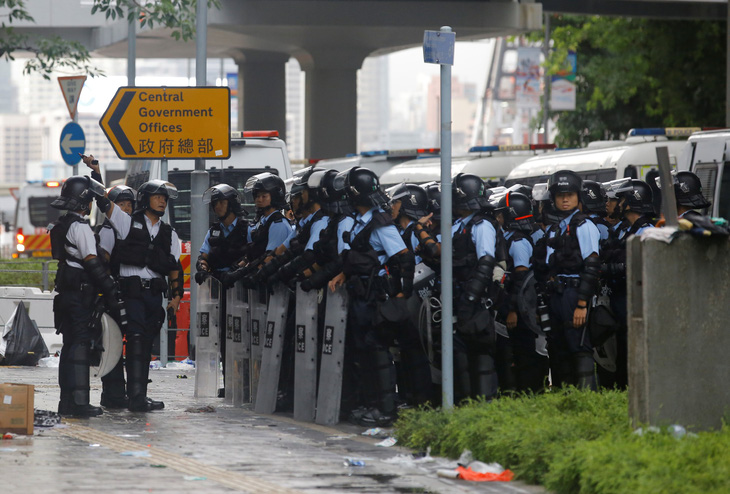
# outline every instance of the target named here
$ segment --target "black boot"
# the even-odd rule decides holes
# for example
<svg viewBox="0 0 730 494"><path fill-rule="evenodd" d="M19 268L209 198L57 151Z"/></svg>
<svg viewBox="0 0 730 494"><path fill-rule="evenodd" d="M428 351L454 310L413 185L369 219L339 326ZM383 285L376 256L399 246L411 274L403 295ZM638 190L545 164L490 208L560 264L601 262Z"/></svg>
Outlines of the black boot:
<svg viewBox="0 0 730 494"><path fill-rule="evenodd" d="M595 365L593 355L590 353L581 353L574 354L573 359L573 369L576 379L576 386L579 388L587 388L592 390L596 390L597 386L595 372Z"/></svg>
<svg viewBox="0 0 730 494"><path fill-rule="evenodd" d="M468 355L463 351L455 350L453 358L454 386L455 402L458 403L470 397L472 393L472 389L470 377Z"/></svg>
<svg viewBox="0 0 730 494"><path fill-rule="evenodd" d="M371 353L373 369L373 374L367 378L371 380L376 397L376 406L372 408L361 416L359 422L360 426L373 427L386 427L391 426L395 418L396 404L395 381L394 368L390 352L386 349L378 349Z"/></svg>
<svg viewBox="0 0 730 494"><path fill-rule="evenodd" d="M478 354L473 357L473 367L472 378L474 393L474 397L483 396L489 401L496 396L499 388L496 367L494 358L488 354Z"/></svg>
<svg viewBox="0 0 730 494"><path fill-rule="evenodd" d="M101 405L106 408L113 409L123 409L128 407L128 399L126 395L126 384L124 376L124 369L123 358L120 359L116 366L106 375L101 378L102 386Z"/></svg>
<svg viewBox="0 0 730 494"><path fill-rule="evenodd" d="M68 379L70 394L66 392L62 394L61 402L59 405L59 414L67 416L82 417L89 417L101 415L103 413L101 408L90 405L90 390L89 381L90 377L89 360L90 349L88 342L79 342L70 345L64 367L64 382Z"/></svg>
<svg viewBox="0 0 730 494"><path fill-rule="evenodd" d="M164 403L160 401L155 401L148 399L146 395L149 372L149 366L151 354L151 342L145 336L136 334L127 335L127 353L126 357L127 377L128 410L136 412L147 412L164 408Z"/></svg>
<svg viewBox="0 0 730 494"><path fill-rule="evenodd" d="M69 356L71 345L65 344L64 343L59 360L59 375L60 399L58 406L58 415L71 416L73 412L73 403L71 394L73 386L73 382L70 382L71 374L73 370L70 364Z"/></svg>

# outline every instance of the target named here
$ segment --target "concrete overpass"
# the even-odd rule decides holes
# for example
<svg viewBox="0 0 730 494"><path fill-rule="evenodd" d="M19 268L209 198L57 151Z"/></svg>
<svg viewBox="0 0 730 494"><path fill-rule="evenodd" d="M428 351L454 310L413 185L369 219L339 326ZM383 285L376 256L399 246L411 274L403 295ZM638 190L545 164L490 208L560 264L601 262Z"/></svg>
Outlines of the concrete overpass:
<svg viewBox="0 0 730 494"><path fill-rule="evenodd" d="M222 0L222 9L208 13L208 57L232 57L239 65L239 90L244 94L239 100L239 127L246 129L263 128L286 129L284 65L290 56L296 57L306 74L306 156L321 158L339 156L356 150L356 73L367 56L382 54L421 44L424 29L437 29L444 24L452 26L461 40L513 35L541 29L543 11L676 18L727 18L727 2L714 0L694 1L561 0L521 1L477 0ZM100 56L127 58L127 25L125 21L105 22L103 15L90 16L90 2L81 6L78 1L36 0L28 7L37 22L21 29L32 33L55 34L80 41ZM163 29L144 29L137 33L137 56L155 58L194 58L195 42L177 42Z"/></svg>

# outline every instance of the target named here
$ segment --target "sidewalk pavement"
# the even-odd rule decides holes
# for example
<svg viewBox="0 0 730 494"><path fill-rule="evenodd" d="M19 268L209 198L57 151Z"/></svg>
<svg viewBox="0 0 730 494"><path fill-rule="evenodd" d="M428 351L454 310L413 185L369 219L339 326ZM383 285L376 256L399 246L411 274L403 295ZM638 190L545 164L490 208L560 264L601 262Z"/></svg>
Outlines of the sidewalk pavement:
<svg viewBox="0 0 730 494"><path fill-rule="evenodd" d="M384 439L361 436L364 428L346 424L327 427L295 421L285 414L263 415L254 413L251 407L237 408L225 404L223 399L193 399L195 371L159 369L150 371L149 397L165 401L165 410L145 414L112 410L92 419L65 419L62 425L49 429L37 428L33 437L20 436L0 442L0 483L3 492L25 493L92 492L212 493L225 492L283 493L300 492L335 493L405 493L499 493L530 494L546 492L540 487L526 485L515 481L504 483L462 481L437 477L436 470L456 467L456 462L435 457L432 462L413 462L410 450L398 446L380 447L374 445ZM59 397L56 368L24 367L0 367L0 381L35 385L35 408L56 411ZM92 405L100 402L101 382L92 377ZM365 461L365 467L345 466L347 458Z"/></svg>

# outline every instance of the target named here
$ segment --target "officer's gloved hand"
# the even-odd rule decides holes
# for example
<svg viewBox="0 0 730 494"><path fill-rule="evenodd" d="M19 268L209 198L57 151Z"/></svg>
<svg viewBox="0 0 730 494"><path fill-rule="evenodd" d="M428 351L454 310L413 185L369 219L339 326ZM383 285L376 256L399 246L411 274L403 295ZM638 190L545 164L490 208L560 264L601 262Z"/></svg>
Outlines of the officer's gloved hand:
<svg viewBox="0 0 730 494"><path fill-rule="evenodd" d="M194 278L197 284L201 285L209 276L211 276L210 272L206 271L197 271Z"/></svg>
<svg viewBox="0 0 730 494"><path fill-rule="evenodd" d="M306 278L300 283L300 287L304 292L308 292L314 288L312 282L311 278Z"/></svg>
<svg viewBox="0 0 730 494"><path fill-rule="evenodd" d="M95 199L98 208L102 213L106 213L111 207L111 202L107 197L103 196L96 196Z"/></svg>

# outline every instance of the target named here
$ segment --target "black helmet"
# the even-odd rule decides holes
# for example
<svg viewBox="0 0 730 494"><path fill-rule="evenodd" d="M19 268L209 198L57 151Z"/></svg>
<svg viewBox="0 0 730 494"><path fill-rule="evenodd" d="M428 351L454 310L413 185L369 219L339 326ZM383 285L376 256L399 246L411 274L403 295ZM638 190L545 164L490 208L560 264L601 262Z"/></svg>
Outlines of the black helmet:
<svg viewBox="0 0 730 494"><path fill-rule="evenodd" d="M629 211L642 214L655 214L653 203L653 194L651 189L648 184L641 180L633 179L630 181L631 189L618 194L618 197L624 200L622 208L622 212Z"/></svg>
<svg viewBox="0 0 730 494"><path fill-rule="evenodd" d="M269 172L265 172L253 176L248 179L243 190L244 201L249 204L254 204L256 196L262 192L268 192L271 196L271 207L278 209L283 209L287 208L286 193L286 187L284 181L278 176ZM257 213L264 212L257 209Z"/></svg>
<svg viewBox="0 0 730 494"><path fill-rule="evenodd" d="M241 204L240 195L237 189L227 184L218 184L211 187L205 191L202 197L202 202L205 204L210 204L211 210L214 210L215 204L216 202L224 199L228 201L228 207L225 213L219 220L223 221L227 215L231 212L238 216L243 210Z"/></svg>
<svg viewBox="0 0 730 494"><path fill-rule="evenodd" d="M177 188L171 183L159 179L155 179L142 184L137 191L137 200L135 213L147 210L150 206L150 197L159 194L165 196L168 200L178 198L178 193ZM162 216L165 212L156 211L152 210L153 213Z"/></svg>
<svg viewBox="0 0 730 494"><path fill-rule="evenodd" d="M131 201L133 211L136 203L136 198L137 192L132 188L128 186L124 185L117 185L111 188L110 188L107 194L108 199L114 203L118 203L122 201Z"/></svg>
<svg viewBox="0 0 730 494"><path fill-rule="evenodd" d="M492 193L488 192L484 183L481 178L473 174L463 173L459 173L454 177L452 185L452 202L454 209L459 209L475 211L479 211L489 206L488 196Z"/></svg>
<svg viewBox="0 0 730 494"><path fill-rule="evenodd" d="M701 181L697 175L688 171L680 171L675 176L674 188L677 204L695 209L702 209L709 208L712 204L703 196Z"/></svg>
<svg viewBox="0 0 730 494"><path fill-rule="evenodd" d="M520 230L532 232L534 223L532 202L527 196L519 192L508 191L499 201L496 208L496 212L501 212L504 219L504 225L506 229Z"/></svg>
<svg viewBox="0 0 730 494"><path fill-rule="evenodd" d="M574 172L569 170L563 170L554 173L548 180L548 190L550 195L550 199L554 202L557 194L560 193L573 192L578 193L580 198L580 193L582 189L582 180L580 176Z"/></svg>
<svg viewBox="0 0 730 494"><path fill-rule="evenodd" d="M607 194L602 184L591 180L584 180L583 182L581 194L581 202L583 205L584 212L597 214L602 217L607 216Z"/></svg>
<svg viewBox="0 0 730 494"><path fill-rule="evenodd" d="M390 188L386 191L392 200L390 201L401 200L401 206L400 213L412 219L417 220L428 214L428 197L424 189L414 184L399 184Z"/></svg>
<svg viewBox="0 0 730 494"><path fill-rule="evenodd" d="M289 193L289 200L300 195L306 190L308 191L308 196L309 200L307 204L300 204L299 209L305 209L310 202L319 202L318 187L310 187L308 183L311 176L314 172L322 171L322 168L309 167L304 173L297 177L295 179L291 186Z"/></svg>
<svg viewBox="0 0 730 494"><path fill-rule="evenodd" d="M435 181L420 185L426 192L428 200L427 207L427 211L429 214L433 214L432 219L435 221L441 221L441 190L440 183Z"/></svg>
<svg viewBox="0 0 730 494"><path fill-rule="evenodd" d="M337 170L331 169L317 171L310 176L308 183L310 187L317 187L318 191L317 194L320 200L320 204L322 208L334 214L352 214L352 208L347 199L347 193L343 190L336 190L334 186L335 178L338 174Z"/></svg>
<svg viewBox="0 0 730 494"><path fill-rule="evenodd" d="M63 183L60 196L51 203L52 207L63 210L76 211L89 211L90 202L96 197L103 197L105 192L103 185L95 180L87 176L72 176Z"/></svg>
<svg viewBox="0 0 730 494"><path fill-rule="evenodd" d="M379 179L375 173L368 169L356 166L346 171L342 171L335 177L334 186L336 190L343 190L347 193L349 202L354 206L379 207L388 206L389 200L386 194L381 190Z"/></svg>

